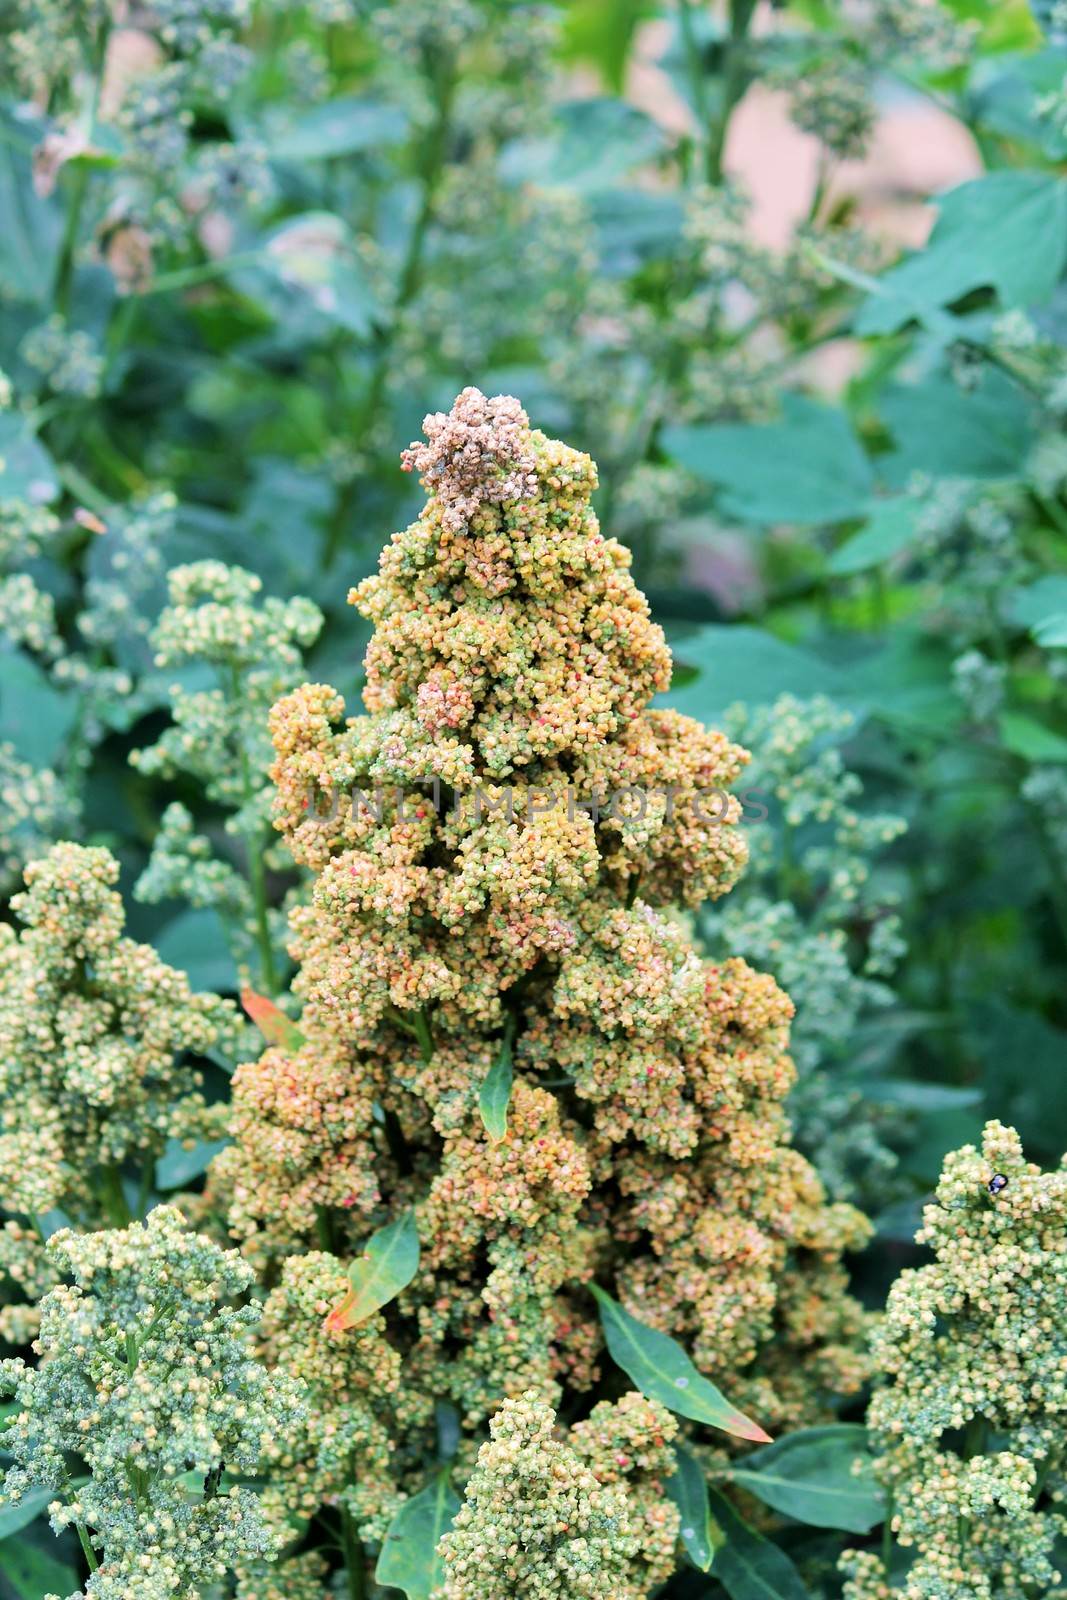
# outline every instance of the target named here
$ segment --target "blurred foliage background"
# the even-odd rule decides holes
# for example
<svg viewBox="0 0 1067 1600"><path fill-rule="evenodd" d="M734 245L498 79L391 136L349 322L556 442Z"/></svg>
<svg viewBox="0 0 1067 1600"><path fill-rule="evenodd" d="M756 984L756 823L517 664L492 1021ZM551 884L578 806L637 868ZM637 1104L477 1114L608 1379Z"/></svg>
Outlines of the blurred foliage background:
<svg viewBox="0 0 1067 1600"><path fill-rule="evenodd" d="M2 0L0 142L0 892L13 893L24 862L57 836L107 844L121 858L132 929L199 985L285 994L284 908L297 877L269 844L264 713L274 697L306 672L357 696L364 634L345 597L422 498L399 468L399 451L464 384L519 395L535 423L595 455L603 529L625 542L679 664L669 702L748 743L752 865L743 886L700 922L710 949L729 947L773 971L798 1002L796 1129L835 1193L861 1202L879 1226L861 1273L872 1303L901 1263L942 1156L994 1115L1019 1127L1034 1158L1056 1159L1067 1144L1067 437L1067 182L1067 7L1044 0L882 0L576 1L572 4L238 0ZM191 648L181 611L208 595L229 620ZM225 564L195 593L169 570L205 559ZM156 1174L161 1191L190 1180L189 1162Z"/></svg>

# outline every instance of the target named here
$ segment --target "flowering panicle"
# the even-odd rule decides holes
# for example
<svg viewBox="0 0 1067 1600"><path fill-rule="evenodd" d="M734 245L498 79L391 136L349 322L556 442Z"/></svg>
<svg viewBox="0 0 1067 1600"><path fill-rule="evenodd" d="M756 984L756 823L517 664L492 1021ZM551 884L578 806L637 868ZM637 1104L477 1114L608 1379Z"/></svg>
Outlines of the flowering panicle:
<svg viewBox="0 0 1067 1600"><path fill-rule="evenodd" d="M198 1090L198 1072L184 1057L232 1043L237 1031L233 1005L210 994L192 995L186 976L165 965L150 948L123 937L124 911L114 887L120 868L106 850L66 843L26 868L26 890L11 901L24 931L0 925L0 1172L6 1209L34 1223L52 1210L92 1227L123 1217L120 1170L125 1162L152 1163L169 1137L193 1138L218 1126ZM17 1281L38 1280L40 1247L32 1231L13 1221L4 1226L4 1269Z"/></svg>
<svg viewBox="0 0 1067 1600"><path fill-rule="evenodd" d="M502 1588L533 1600L560 1600L574 1593L600 1600L641 1600L672 1572L679 1519L676 1509L663 1499L662 1484L675 1465L668 1445L678 1426L661 1406L630 1393L615 1405L603 1403L563 1441L554 1435L554 1413L534 1390L505 1402L490 1423L490 1440L482 1446L452 1530L440 1542L446 1569L444 1600L495 1600ZM653 1489L651 1516L643 1491Z"/></svg>
<svg viewBox="0 0 1067 1600"><path fill-rule="evenodd" d="M782 694L772 705L753 711L733 706L724 718L730 735L752 748L749 793L762 797L769 815L766 825L753 828L749 868L737 892L703 914L700 925L708 941L771 970L798 1007L790 1045L800 1076L790 1101L797 1145L810 1154L832 1194L847 1199L886 1197L897 1161L890 1139L901 1131L902 1113L868 1102L849 1072L849 1052L860 1020L889 1006L893 997L886 981L905 951L899 934L898 887L882 856L906 829L902 817L862 810L862 780L847 766L840 747L854 729L854 715L821 695L805 700Z"/></svg>
<svg viewBox="0 0 1067 1600"><path fill-rule="evenodd" d="M76 1526L92 1573L84 1590L87 1600L195 1600L205 1582L221 1579L236 1565L273 1554L277 1544L253 1491L236 1480L256 1473L268 1441L277 1429L293 1426L301 1413L300 1388L292 1379L271 1377L249 1349L248 1330L257 1318L257 1309L226 1304L248 1292L254 1274L240 1256L186 1230L180 1212L159 1206L142 1226L80 1236L67 1229L53 1236L48 1247L52 1264L76 1282L53 1288L42 1303L37 1368L14 1359L0 1365L0 1380L20 1406L4 1433L4 1450L14 1459L3 1483L3 1496L14 1503L38 1486L56 1490L49 1514L54 1531Z"/></svg>
<svg viewBox="0 0 1067 1600"><path fill-rule="evenodd" d="M1047 1175L1025 1160L1016 1131L989 1121L980 1150L969 1145L947 1157L934 1202L926 1207L918 1240L934 1250L931 1264L902 1273L890 1292L886 1315L875 1339L875 1356L886 1381L872 1399L868 1420L877 1454L876 1468L893 1506L892 1526L900 1546L914 1557L901 1586L892 1589L910 1600L997 1600L1060 1589L1054 1547L1067 1528L1064 1415L1067 1410L1067 1365L1063 1335L1067 1303L1067 1168ZM868 1553L853 1553L845 1559L847 1600L881 1600L890 1579L879 1561Z"/></svg>
<svg viewBox="0 0 1067 1600"><path fill-rule="evenodd" d="M150 902L182 897L199 906L214 906L228 921L238 959L246 964L257 952L262 986L274 989L274 926L267 907L263 877L269 833L270 789L260 779L269 762L268 709L299 675L303 651L313 643L322 625L322 613L306 598L259 600L260 579L241 568L206 560L174 568L168 575L169 602L151 635L157 669L176 668L195 662L209 668L213 682L209 688L190 689L179 683L171 687L173 722L153 747L134 752L130 760L142 773L165 776L185 774L200 782L207 798L227 808L226 830L245 841L244 873L230 862L215 857L209 840L195 833L190 813L177 802L166 808L149 864L135 888L136 897Z"/></svg>
<svg viewBox="0 0 1067 1600"><path fill-rule="evenodd" d="M257 1261L281 1260L283 1318L299 1323L287 1295L321 1305L334 1267L326 1254L299 1255L318 1241L345 1258L396 1208L415 1205L422 1254L417 1275L351 1360L403 1358L406 1425L386 1394L351 1412L355 1485L366 1481L372 1504L351 1497L351 1517L373 1543L388 1503L378 1488L388 1437L395 1480L415 1489L404 1455L443 1399L460 1413L462 1465L500 1401L506 1401L449 1548L449 1596L483 1596L500 1583L483 1540L500 1468L514 1453L535 1484L555 1482L549 1460L559 1453L561 1494L589 1533L548 1547L542 1591L638 1596L667 1576L678 1523L662 1492L662 1446L674 1426L634 1398L594 1415L553 1446L551 1405L597 1380L603 1347L586 1281L611 1283L635 1315L683 1340L768 1425L819 1419L831 1393L853 1392L862 1380L861 1311L847 1295L841 1253L866 1239L866 1222L848 1206L829 1206L815 1172L791 1147L782 1102L795 1076L787 1051L791 1004L775 983L738 960L703 963L670 906L726 894L746 858L734 782L747 752L688 718L647 704L669 681L670 657L618 545L601 535L589 501L596 477L589 459L531 428L517 400L467 390L407 456L431 493L423 514L387 546L379 572L352 595L376 626L367 657L366 714L345 719L343 700L327 685L303 685L273 707L275 824L316 882L291 919L301 1036L240 1067L234 1079L233 1144L215 1161L210 1190ZM285 1450L307 1501L340 1492L332 1451L310 1435ZM509 1074L505 1137L487 1127L481 1091L499 1073ZM647 1462L648 1476L621 1486L598 1451L604 1439L622 1441L611 1460ZM281 1364L304 1362L281 1331L274 1342ZM335 1401L321 1399L328 1444Z"/></svg>

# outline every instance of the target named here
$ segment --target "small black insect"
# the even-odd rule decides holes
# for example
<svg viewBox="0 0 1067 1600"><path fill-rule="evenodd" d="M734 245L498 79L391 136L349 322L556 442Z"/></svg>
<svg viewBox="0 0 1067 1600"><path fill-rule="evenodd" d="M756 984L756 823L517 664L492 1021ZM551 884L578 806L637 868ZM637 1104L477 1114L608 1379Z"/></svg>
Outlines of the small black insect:
<svg viewBox="0 0 1067 1600"><path fill-rule="evenodd" d="M987 1186L988 1191L991 1195L995 1196L1002 1192L1008 1185L1008 1178L1002 1174L995 1174L990 1180Z"/></svg>

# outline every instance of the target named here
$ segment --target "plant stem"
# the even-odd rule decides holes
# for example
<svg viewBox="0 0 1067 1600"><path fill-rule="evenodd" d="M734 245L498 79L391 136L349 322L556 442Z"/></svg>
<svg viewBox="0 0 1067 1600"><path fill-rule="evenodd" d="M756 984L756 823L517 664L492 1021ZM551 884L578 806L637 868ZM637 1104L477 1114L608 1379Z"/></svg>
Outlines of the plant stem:
<svg viewBox="0 0 1067 1600"><path fill-rule="evenodd" d="M263 858L264 838L259 831L250 826L243 830L260 966L260 980L268 996L273 997L277 991L277 977L269 925L266 877ZM244 809L250 811L255 797L248 751L243 734L243 723L239 713L241 690L239 671L235 663L231 668L231 691L234 704L234 717Z"/></svg>
<svg viewBox="0 0 1067 1600"><path fill-rule="evenodd" d="M341 1516L343 1548L349 1600L365 1600L366 1591L365 1582L365 1556L362 1543L356 1532L350 1511L343 1504L340 1508Z"/></svg>
<svg viewBox="0 0 1067 1600"><path fill-rule="evenodd" d="M711 185L719 186L723 179L723 162L730 121L734 110L744 91L745 85L744 57L747 34L758 0L730 0L730 30L724 45L722 108L717 122L709 137L705 155L706 178Z"/></svg>
<svg viewBox="0 0 1067 1600"><path fill-rule="evenodd" d="M417 1012L411 1013L413 1030L418 1041L422 1058L426 1064L432 1061L434 1054L434 1044L431 1026L427 1009L424 1007Z"/></svg>
<svg viewBox="0 0 1067 1600"><path fill-rule="evenodd" d="M102 1205L112 1226L118 1228L128 1227L133 1219L123 1188L119 1167L113 1162L99 1168L101 1176L98 1193Z"/></svg>
<svg viewBox="0 0 1067 1600"><path fill-rule="evenodd" d="M75 1527L83 1552L91 1574L98 1570L99 1562L91 1542L88 1531L82 1522L76 1522Z"/></svg>

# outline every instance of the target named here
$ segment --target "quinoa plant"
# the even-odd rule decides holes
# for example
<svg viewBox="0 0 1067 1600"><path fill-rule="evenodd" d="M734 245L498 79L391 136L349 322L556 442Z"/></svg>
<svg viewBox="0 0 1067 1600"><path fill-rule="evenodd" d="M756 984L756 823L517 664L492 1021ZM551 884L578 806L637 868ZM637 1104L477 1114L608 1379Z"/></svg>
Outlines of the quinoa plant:
<svg viewBox="0 0 1067 1600"><path fill-rule="evenodd" d="M647 702L669 682L670 654L630 576L626 550L601 534L589 502L596 478L589 458L531 428L517 400L466 390L404 457L430 494L424 512L386 547L379 572L351 596L377 624L367 655L366 713L345 719L342 698L326 685L304 685L273 708L275 822L315 886L292 916L301 1021L233 1078L233 1144L214 1161L210 1193L251 1259L282 1278L267 1307L278 1362L325 1385L314 1430L282 1453L304 1464L291 1490L307 1510L338 1493L358 1547L375 1548L397 1496L420 1490L442 1402L455 1414L453 1453L460 1471L500 1401L514 1401L473 1477L472 1499L445 1551L450 1596L493 1593L478 1538L490 1479L512 1439L532 1474L553 1477L550 1406L571 1417L605 1378L604 1345L588 1283L617 1296L637 1323L681 1342L705 1371L730 1375L730 1396L769 1428L818 1422L863 1382L862 1313L848 1294L841 1253L865 1242L867 1223L850 1205L828 1203L816 1173L791 1147L781 1104L791 1085L788 997L739 958L704 963L670 908L727 893L745 862L739 803L728 792L747 756L722 735ZM591 1488L605 1473L581 1464L586 1441L640 1464L634 1397L571 1426L563 1456L600 1535L568 1526L543 1592L563 1594L579 1570L590 1594L642 1593L669 1574L678 1518L654 1486L668 1473L662 1456L635 1500ZM341 1265L375 1229L397 1230L413 1205L419 1268L381 1321L368 1324L342 1297ZM300 1306L329 1311L338 1374L309 1351ZM666 1532L655 1555L635 1506ZM333 1408L373 1373L357 1411ZM641 1421L665 1447L667 1419ZM390 1395L397 1359L404 1387Z"/></svg>

